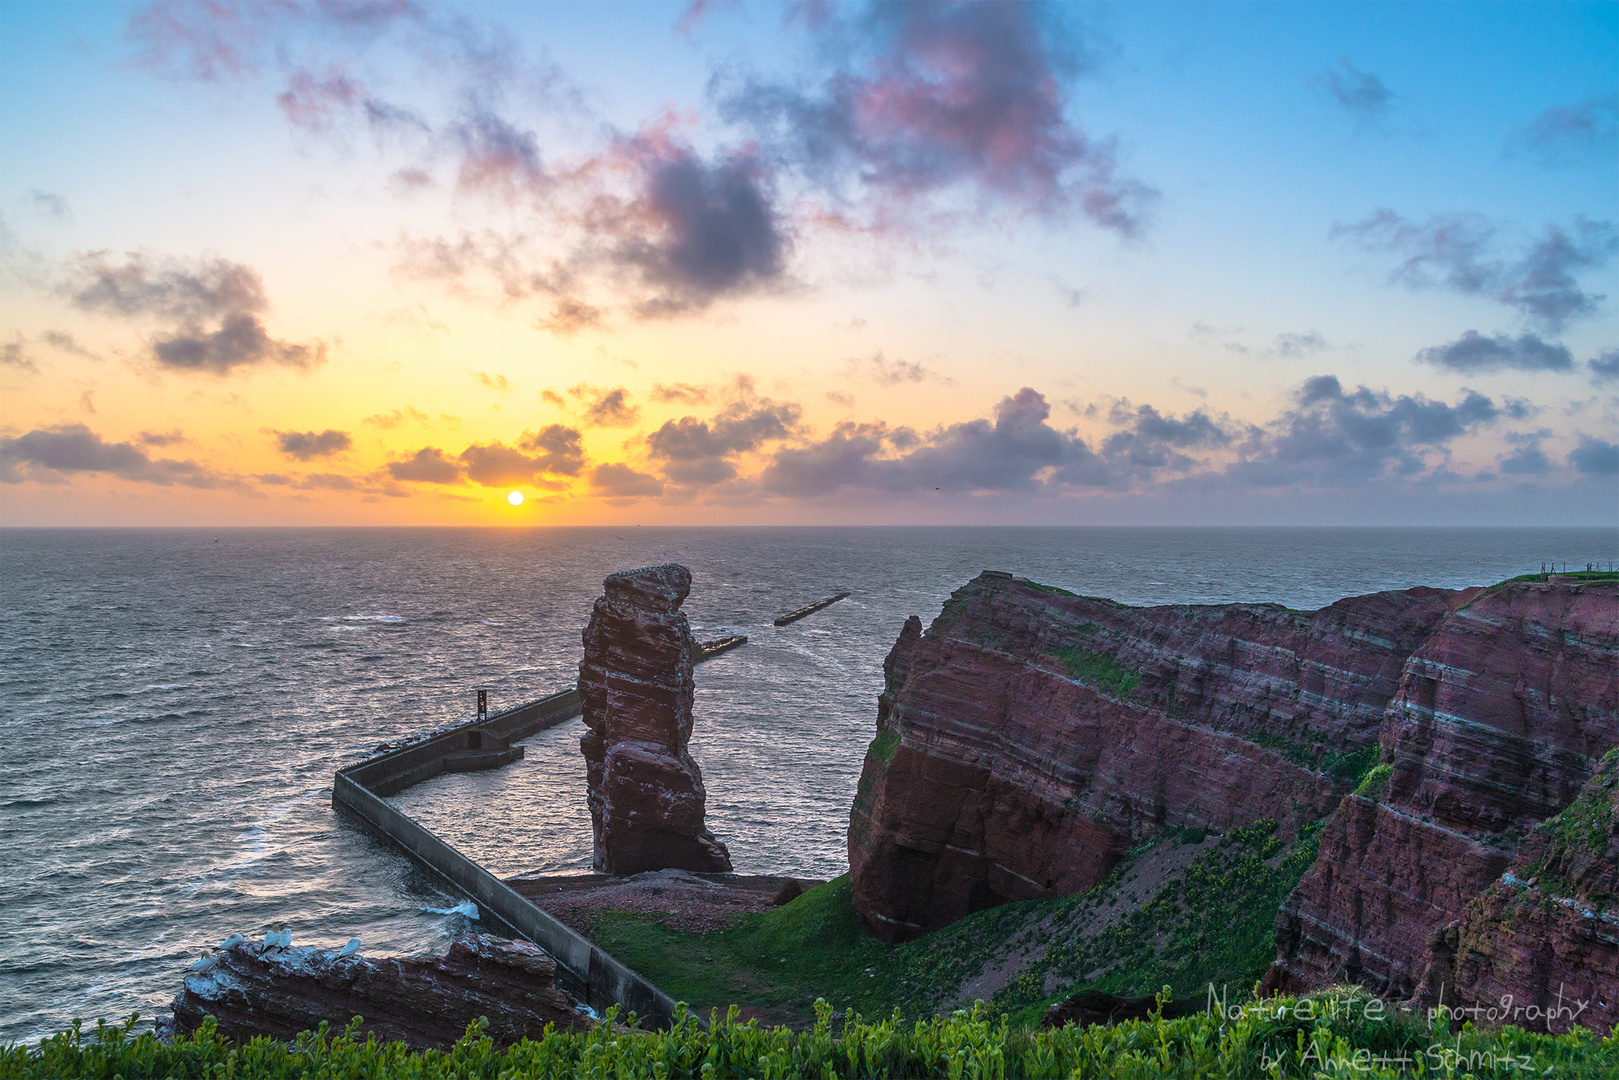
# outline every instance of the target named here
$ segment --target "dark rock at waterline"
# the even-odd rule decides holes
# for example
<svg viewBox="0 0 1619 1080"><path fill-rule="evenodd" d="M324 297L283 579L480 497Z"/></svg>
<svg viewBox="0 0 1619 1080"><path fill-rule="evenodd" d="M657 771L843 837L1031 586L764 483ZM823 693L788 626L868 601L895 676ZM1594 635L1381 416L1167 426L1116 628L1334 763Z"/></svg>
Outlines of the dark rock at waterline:
<svg viewBox="0 0 1619 1080"><path fill-rule="evenodd" d="M255 942L241 941L221 950L185 978L183 988L172 1004L174 1020L163 1028L187 1033L201 1026L206 1016L215 1016L221 1035L241 1041L260 1035L285 1041L326 1021L335 1034L357 1016L364 1017L360 1036L375 1034L379 1041L402 1041L414 1049L449 1047L479 1017L489 1018L488 1036L500 1045L540 1037L549 1022L565 1030L587 1029L592 1023L555 984L556 962L533 944L479 934L455 938L445 956L421 958L367 957L311 947L266 948Z"/></svg>
<svg viewBox="0 0 1619 1080"><path fill-rule="evenodd" d="M668 868L699 872L731 871L729 852L704 825L706 794L700 770L686 749L692 733L694 641L681 606L691 587L690 570L673 563L610 574L583 635L584 653L578 685L586 728L580 744L587 766L587 799L594 831L593 868L606 874L627 875Z"/></svg>

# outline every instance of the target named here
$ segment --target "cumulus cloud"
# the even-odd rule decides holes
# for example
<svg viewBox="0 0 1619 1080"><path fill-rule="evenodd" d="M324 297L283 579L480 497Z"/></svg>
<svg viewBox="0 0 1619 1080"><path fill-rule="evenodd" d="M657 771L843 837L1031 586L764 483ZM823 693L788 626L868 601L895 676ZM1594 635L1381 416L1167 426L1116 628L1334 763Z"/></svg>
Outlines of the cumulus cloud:
<svg viewBox="0 0 1619 1080"><path fill-rule="evenodd" d="M1299 486L1325 488L1342 487L1380 478L1416 476L1428 469L1427 451L1443 451L1451 441L1496 421L1504 411L1488 397L1468 390L1455 406L1418 395L1393 395L1361 386L1349 392L1335 376L1325 375L1307 379L1295 395L1294 404L1266 426L1253 429L1238 448L1239 458L1224 474L1240 486L1266 488Z"/></svg>
<svg viewBox="0 0 1619 1080"><path fill-rule="evenodd" d="M1422 349L1415 355L1418 361L1448 370L1471 374L1508 370L1566 372L1573 369L1574 359L1568 348L1557 342L1548 342L1533 334L1486 336L1469 329L1457 340L1441 345Z"/></svg>
<svg viewBox="0 0 1619 1080"><path fill-rule="evenodd" d="M1325 72L1321 79L1323 86L1336 102L1363 124L1381 119L1389 112L1396 96L1376 75L1356 69L1347 56L1340 56L1337 65Z"/></svg>
<svg viewBox="0 0 1619 1080"><path fill-rule="evenodd" d="M582 330L600 326L604 323L606 314L602 308L572 296L561 296L552 304L549 314L536 321L538 327L562 336L570 336Z"/></svg>
<svg viewBox="0 0 1619 1080"><path fill-rule="evenodd" d="M1587 365L1595 381L1604 383L1610 381L1619 380L1619 349L1604 349L1598 356L1587 360Z"/></svg>
<svg viewBox="0 0 1619 1080"><path fill-rule="evenodd" d="M16 483L25 480L59 482L66 473L104 473L124 479L163 486L178 485L200 488L239 486L239 482L190 460L152 459L144 450L130 442L109 442L81 423L32 430L18 437L0 439L0 481Z"/></svg>
<svg viewBox="0 0 1619 1080"><path fill-rule="evenodd" d="M1130 237L1140 233L1157 192L1118 170L1113 142L1094 139L1069 119L1066 85L1085 65L1075 39L1058 24L1060 10L1033 4L875 4L856 13L830 7L803 23L842 64L811 90L753 77L721 90L721 115L750 129L775 159L844 200L870 199L894 207L955 189L966 191L983 201L1054 216L1078 212L1100 226Z"/></svg>
<svg viewBox="0 0 1619 1080"><path fill-rule="evenodd" d="M1619 93L1592 96L1574 105L1548 108L1511 134L1507 142L1507 153L1526 152L1553 166L1565 166L1596 162L1612 163L1619 148Z"/></svg>
<svg viewBox="0 0 1619 1080"><path fill-rule="evenodd" d="M577 476L582 469L584 460L581 431L559 424L551 424L535 432L525 431L519 441L522 447L536 454L535 460L538 471L560 476Z"/></svg>
<svg viewBox="0 0 1619 1080"><path fill-rule="evenodd" d="M403 460L388 463L385 470L394 480L412 482L439 484L452 484L460 482L462 469L461 463L445 455L443 451L435 447L423 447L413 455Z"/></svg>
<svg viewBox="0 0 1619 1080"><path fill-rule="evenodd" d="M202 371L222 376L236 369L273 364L304 369L324 362L327 354L324 343L298 344L271 338L259 316L268 306L261 277L248 266L219 258L188 261L129 252L120 266L104 250L70 259L64 289L73 305L83 311L125 318L154 315L172 324L154 335L150 343L152 358L161 366L179 370Z"/></svg>
<svg viewBox="0 0 1619 1080"><path fill-rule="evenodd" d="M1619 476L1619 445L1589 436L1582 436L1580 444L1568 454L1568 463L1581 473L1588 476L1607 477Z"/></svg>
<svg viewBox="0 0 1619 1080"><path fill-rule="evenodd" d="M1394 252L1405 259L1390 275L1390 281L1416 288L1441 287L1466 295L1483 296L1516 310L1532 323L1555 334L1572 321L1595 314L1605 295L1584 290L1576 276L1583 271L1604 268L1619 249L1619 233L1611 224L1577 216L1568 226L1547 225L1539 238L1525 248L1502 255L1496 227L1479 214L1436 214L1421 225L1382 208L1360 222L1334 225L1332 236L1348 238L1370 250Z"/></svg>
<svg viewBox="0 0 1619 1080"><path fill-rule="evenodd" d="M1541 441L1551 433L1545 429L1531 433L1508 433L1505 438L1516 448L1509 453L1499 456L1497 462L1500 472L1509 476L1541 476L1551 471L1553 467L1541 447Z"/></svg>
<svg viewBox="0 0 1619 1080"><path fill-rule="evenodd" d="M742 383L737 399L706 421L690 415L664 423L647 437L648 454L659 464L665 478L675 484L693 487L711 486L736 478L736 456L757 450L767 443L786 439L796 431L802 409L795 403L782 403L754 396L749 383Z"/></svg>
<svg viewBox="0 0 1619 1080"><path fill-rule="evenodd" d="M597 427L628 427L633 425L639 417L640 411L630 400L629 392L622 386L606 389L585 384L579 384L569 389L569 394L580 400L583 406L583 415L587 423Z"/></svg>
<svg viewBox="0 0 1619 1080"><path fill-rule="evenodd" d="M1111 411L1110 421L1120 428L1102 441L1101 451L1111 464L1137 471L1170 468L1184 471L1198 462L1185 451L1224 447L1232 441L1232 435L1225 425L1201 410L1182 418L1164 415L1151 405L1140 405L1132 410L1129 402L1120 402Z"/></svg>
<svg viewBox="0 0 1619 1080"><path fill-rule="evenodd" d="M653 497L663 494L664 484L656 477L620 463L606 463L596 467L590 474L591 485L600 493L610 498L630 498Z"/></svg>
<svg viewBox="0 0 1619 1080"><path fill-rule="evenodd" d="M346 451L352 447L353 441L349 433L339 430L327 429L321 432L271 431L280 451L289 457L302 461L308 461L318 457L327 457Z"/></svg>

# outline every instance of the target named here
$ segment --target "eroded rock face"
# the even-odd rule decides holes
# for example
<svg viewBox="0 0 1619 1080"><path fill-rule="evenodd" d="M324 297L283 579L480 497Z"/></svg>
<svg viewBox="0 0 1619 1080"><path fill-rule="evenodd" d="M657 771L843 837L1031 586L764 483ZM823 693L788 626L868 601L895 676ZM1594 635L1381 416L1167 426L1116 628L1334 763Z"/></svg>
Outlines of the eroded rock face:
<svg viewBox="0 0 1619 1080"><path fill-rule="evenodd" d="M732 870L727 850L704 825L706 795L699 768L686 750L692 730L693 642L686 616L679 610L691 587L691 572L676 563L610 574L583 635L584 653L578 684L587 731L580 743L587 765L587 798L594 830L594 868L618 876L668 868L699 872Z"/></svg>
<svg viewBox="0 0 1619 1080"><path fill-rule="evenodd" d="M574 1010L567 995L555 987L555 960L530 943L469 934L455 940L445 956L425 959L369 958L310 947L262 948L258 943L242 941L219 951L202 969L190 973L173 1005L174 1025L186 1033L198 1028L208 1014L216 1017L221 1035L243 1041L260 1034L284 1041L327 1021L334 1033L342 1031L354 1016L364 1016L361 1035L375 1034L380 1041L403 1041L413 1049L450 1046L480 1016L489 1017L488 1035L501 1045L541 1036L548 1022L566 1030L589 1028L590 1020Z"/></svg>
<svg viewBox="0 0 1619 1080"><path fill-rule="evenodd" d="M999 902L1081 892L1104 877L1122 852L1167 825L1224 830L1272 817L1286 834L1329 813L1374 758L1385 706L1395 694L1406 660L1469 593L1421 589L1351 598L1312 613L1261 604L1135 608L1062 592L988 572L956 592L924 635L913 617L885 662L877 736L868 752L848 832L855 905L876 937L900 941Z"/></svg>
<svg viewBox="0 0 1619 1080"><path fill-rule="evenodd" d="M1460 918L1430 938L1426 969L1416 997L1430 1004L1444 1003L1463 1009L1501 1010L1505 1001L1512 1013L1499 1018L1534 1031L1566 1032L1574 1023L1602 1033L1619 1024L1619 809L1619 751L1610 751L1574 803L1532 831L1520 846L1509 871L1465 907Z"/></svg>
<svg viewBox="0 0 1619 1080"><path fill-rule="evenodd" d="M1585 919L1556 896L1539 889L1532 897L1502 873L1534 852L1519 851L1519 839L1572 803L1606 751L1619 743L1619 585L1519 583L1478 597L1449 616L1407 663L1381 729L1381 755L1392 771L1377 799L1347 798L1324 830L1318 859L1278 915L1278 958L1268 983L1301 991L1351 979L1388 997L1438 999L1440 983L1450 985L1445 1001L1464 1004L1517 987L1519 1004L1556 994L1560 978L1584 970L1587 985L1604 985L1607 1000L1619 999L1610 948L1615 926Z"/></svg>

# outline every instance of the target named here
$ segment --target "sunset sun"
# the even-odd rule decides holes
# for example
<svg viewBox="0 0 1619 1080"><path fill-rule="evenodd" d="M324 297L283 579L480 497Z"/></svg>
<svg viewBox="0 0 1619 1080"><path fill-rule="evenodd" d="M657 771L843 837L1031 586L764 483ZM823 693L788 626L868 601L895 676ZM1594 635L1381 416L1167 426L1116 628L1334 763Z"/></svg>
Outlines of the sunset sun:
<svg viewBox="0 0 1619 1080"><path fill-rule="evenodd" d="M524 501L524 496L520 491L514 490L507 495L507 501L513 506L520 506Z"/></svg>

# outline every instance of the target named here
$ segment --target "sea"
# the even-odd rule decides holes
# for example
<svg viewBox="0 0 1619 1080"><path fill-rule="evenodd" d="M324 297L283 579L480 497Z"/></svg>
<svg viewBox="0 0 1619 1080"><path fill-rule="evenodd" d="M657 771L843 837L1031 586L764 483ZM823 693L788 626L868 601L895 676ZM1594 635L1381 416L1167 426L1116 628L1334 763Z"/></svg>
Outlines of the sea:
<svg viewBox="0 0 1619 1080"><path fill-rule="evenodd" d="M952 591L984 569L1004 570L1077 592L1141 605L1255 601L1311 610L1348 595L1415 586L1485 585L1550 564L1580 568L1619 560L1616 529L1000 528L604 528L536 529L5 529L0 538L0 1043L33 1042L81 1018L90 1024L164 1014L188 967L230 934L288 928L295 943L336 946L359 936L366 954L428 954L479 924L477 908L331 809L332 773L385 743L472 716L479 686L497 709L572 686L581 656L581 631L608 572L674 560L691 568L695 585L684 608L699 639L745 633L749 644L697 667L693 754L706 777L709 827L729 846L737 872L831 878L847 870L845 831L865 748L873 734L883 659L909 614L929 622ZM494 772L444 775L394 796L392 802L496 874L587 872L592 846L577 718L527 739L525 760ZM780 629L773 617L844 589L850 598Z"/></svg>

